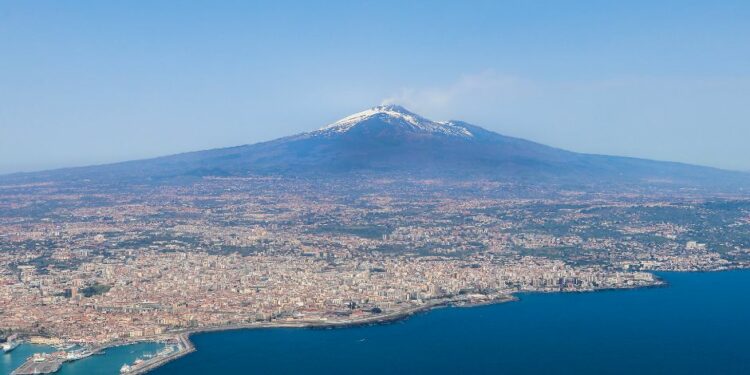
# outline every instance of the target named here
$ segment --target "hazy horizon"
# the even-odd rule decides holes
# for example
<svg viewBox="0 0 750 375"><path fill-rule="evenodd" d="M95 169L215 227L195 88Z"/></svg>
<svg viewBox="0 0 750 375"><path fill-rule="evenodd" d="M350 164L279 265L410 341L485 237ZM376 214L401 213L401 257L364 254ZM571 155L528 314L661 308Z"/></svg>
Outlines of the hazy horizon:
<svg viewBox="0 0 750 375"><path fill-rule="evenodd" d="M137 3L33 3L11 0L0 5L0 137L0 174L109 163L260 142L315 129L380 103L396 103L433 120L459 119L499 133L573 151L670 161L750 171L746 140L750 138L750 65L750 49L745 36L750 34L750 3L692 4L677 1L612 3L590 2L478 2L469 8L460 4L379 2L375 5L332 2L317 6L292 2L257 3L225 2L200 5L161 1Z"/></svg>

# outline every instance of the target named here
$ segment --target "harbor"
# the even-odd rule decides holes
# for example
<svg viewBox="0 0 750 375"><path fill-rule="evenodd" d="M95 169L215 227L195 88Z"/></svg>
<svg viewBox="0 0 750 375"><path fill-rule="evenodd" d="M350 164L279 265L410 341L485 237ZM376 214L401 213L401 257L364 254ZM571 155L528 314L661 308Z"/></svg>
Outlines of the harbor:
<svg viewBox="0 0 750 375"><path fill-rule="evenodd" d="M63 343L55 345L34 344L26 340L21 340L20 344L14 352L5 354L0 362L0 375L51 374L55 373L61 375L94 373L117 374L123 364L134 364L135 360L142 358L146 359L138 362L147 362L140 366L133 366L137 370L165 355L164 349L171 346L173 350L179 349L178 340L173 337L146 341L131 341L115 342L104 345L89 345L83 346ZM129 373L141 373L135 370ZM170 353L173 358L176 353Z"/></svg>
<svg viewBox="0 0 750 375"><path fill-rule="evenodd" d="M187 334L181 334L176 336L173 344L168 345L154 356L150 356L145 359L137 359L132 365L124 364L120 370L120 373L129 375L144 374L168 362L176 359L195 351L195 348L189 339Z"/></svg>
<svg viewBox="0 0 750 375"><path fill-rule="evenodd" d="M58 371L64 362L70 362L86 358L102 350L96 347L88 348L84 347L78 348L74 344L67 349L77 348L69 351L62 350L50 353L35 353L30 357L19 367L10 374L13 375L22 375L45 374L54 373Z"/></svg>

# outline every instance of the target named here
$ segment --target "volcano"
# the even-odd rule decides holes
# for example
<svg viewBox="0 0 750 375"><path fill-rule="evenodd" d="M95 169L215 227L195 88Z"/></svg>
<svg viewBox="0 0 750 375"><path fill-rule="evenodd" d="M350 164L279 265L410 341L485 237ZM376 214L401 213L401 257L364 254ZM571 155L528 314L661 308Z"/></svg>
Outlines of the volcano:
<svg viewBox="0 0 750 375"><path fill-rule="evenodd" d="M197 178L209 176L237 176L270 175L304 177L344 177L348 174L394 175L461 180L478 178L529 183L551 183L607 185L613 184L690 186L750 188L750 174L671 162L664 162L633 158L578 153L547 146L535 142L503 135L460 121L431 121L398 105L383 105L353 114L317 130L256 144L186 153L144 160L6 176L0 179L44 180L65 179L95 179L113 181L157 182L172 179Z"/></svg>

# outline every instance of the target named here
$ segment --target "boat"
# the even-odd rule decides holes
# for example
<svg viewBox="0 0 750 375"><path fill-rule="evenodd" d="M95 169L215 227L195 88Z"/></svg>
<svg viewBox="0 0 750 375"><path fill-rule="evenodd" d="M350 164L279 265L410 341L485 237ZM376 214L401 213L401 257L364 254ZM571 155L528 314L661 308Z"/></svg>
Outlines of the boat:
<svg viewBox="0 0 750 375"><path fill-rule="evenodd" d="M20 341L17 341L18 336L14 334L8 337L6 342L2 344L2 349L4 353L9 353L20 345Z"/></svg>
<svg viewBox="0 0 750 375"><path fill-rule="evenodd" d="M157 356L166 356L174 352L174 347L170 345L171 346L167 346L161 350L157 353Z"/></svg>
<svg viewBox="0 0 750 375"><path fill-rule="evenodd" d="M8 353L12 351L17 348L20 344L20 342L14 341L10 341L8 342L7 342L2 345L2 349L4 353Z"/></svg>
<svg viewBox="0 0 750 375"><path fill-rule="evenodd" d="M120 372L120 374L125 374L130 372L131 371L131 367L127 364L125 364L121 367Z"/></svg>
<svg viewBox="0 0 750 375"><path fill-rule="evenodd" d="M79 349L75 351L68 352L66 358L67 361L73 361L82 359L90 356L94 354L92 351L85 349Z"/></svg>

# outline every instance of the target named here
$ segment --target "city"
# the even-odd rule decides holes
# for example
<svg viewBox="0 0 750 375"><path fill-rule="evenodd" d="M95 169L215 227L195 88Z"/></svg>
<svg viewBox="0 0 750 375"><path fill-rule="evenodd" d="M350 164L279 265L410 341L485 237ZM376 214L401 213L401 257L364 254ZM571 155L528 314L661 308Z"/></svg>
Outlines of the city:
<svg viewBox="0 0 750 375"><path fill-rule="evenodd" d="M298 1L5 1L0 6L0 375L193 375L216 374L312 375L572 375L750 375L750 125L750 1L507 1Z"/></svg>
<svg viewBox="0 0 750 375"><path fill-rule="evenodd" d="M208 179L189 187L137 188L131 193L98 193L53 185L1 187L0 313L4 333L46 337L56 343L98 345L163 337L174 333L218 328L281 324L318 325L385 320L436 306L510 301L517 292L584 291L652 286L662 284L650 271L700 271L744 268L750 264L750 244L746 235L750 222L750 201L737 198L709 201L688 197L676 202L626 193L565 193L556 198L469 197L459 192L448 198L443 191L457 188L450 183L414 180L377 195L353 185L337 194L316 190L303 181L260 178ZM464 188L468 192L481 188L508 193L489 181Z"/></svg>

